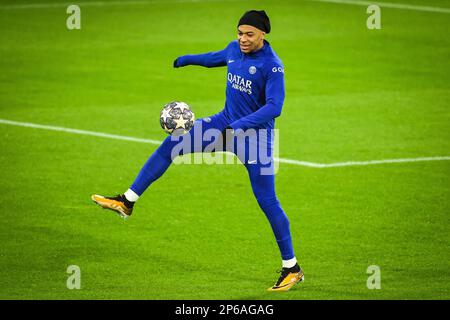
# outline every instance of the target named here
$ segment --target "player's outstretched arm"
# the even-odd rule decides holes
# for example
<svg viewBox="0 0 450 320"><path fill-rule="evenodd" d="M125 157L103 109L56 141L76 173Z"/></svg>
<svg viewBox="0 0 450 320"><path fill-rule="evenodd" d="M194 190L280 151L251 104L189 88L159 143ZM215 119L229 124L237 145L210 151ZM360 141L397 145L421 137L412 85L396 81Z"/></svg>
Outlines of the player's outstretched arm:
<svg viewBox="0 0 450 320"><path fill-rule="evenodd" d="M203 54L191 55L186 55L178 57L174 62L173 66L176 68L191 65L197 65L210 68L215 67L226 66L226 59L225 50L220 51L207 53Z"/></svg>
<svg viewBox="0 0 450 320"><path fill-rule="evenodd" d="M224 50L217 51L201 54L187 55L181 56L174 60L173 65L174 68L184 67L190 65L197 65L206 67L210 68L213 67L217 67L226 66L227 62L227 52L230 46L229 44Z"/></svg>

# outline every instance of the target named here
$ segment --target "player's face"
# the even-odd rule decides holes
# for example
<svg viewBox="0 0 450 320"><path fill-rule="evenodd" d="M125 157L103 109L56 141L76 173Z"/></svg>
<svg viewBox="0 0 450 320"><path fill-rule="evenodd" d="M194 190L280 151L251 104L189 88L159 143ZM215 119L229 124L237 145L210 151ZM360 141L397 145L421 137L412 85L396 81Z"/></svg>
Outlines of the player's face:
<svg viewBox="0 0 450 320"><path fill-rule="evenodd" d="M240 49L243 53L250 53L261 48L263 46L263 42L265 33L257 28L249 25L240 25L238 28L238 38Z"/></svg>

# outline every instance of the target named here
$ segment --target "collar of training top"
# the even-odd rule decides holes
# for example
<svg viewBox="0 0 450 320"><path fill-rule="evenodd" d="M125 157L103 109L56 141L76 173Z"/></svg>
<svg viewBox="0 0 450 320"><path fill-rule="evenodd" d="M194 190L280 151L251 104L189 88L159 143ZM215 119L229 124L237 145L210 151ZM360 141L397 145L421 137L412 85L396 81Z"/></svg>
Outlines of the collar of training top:
<svg viewBox="0 0 450 320"><path fill-rule="evenodd" d="M259 49L255 51L253 51L249 53L243 53L242 51L240 52L246 56L251 57L256 57L264 54L269 49L270 45L270 44L267 40L263 40L264 43L262 48Z"/></svg>

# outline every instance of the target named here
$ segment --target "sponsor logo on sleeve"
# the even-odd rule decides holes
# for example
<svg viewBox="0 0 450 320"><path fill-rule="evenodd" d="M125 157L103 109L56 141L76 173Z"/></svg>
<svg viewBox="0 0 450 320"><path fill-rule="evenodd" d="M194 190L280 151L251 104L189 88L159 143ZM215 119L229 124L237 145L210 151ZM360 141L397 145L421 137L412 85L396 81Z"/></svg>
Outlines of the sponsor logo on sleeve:
<svg viewBox="0 0 450 320"><path fill-rule="evenodd" d="M273 67L272 70L272 72L279 72L284 73L284 68L280 67Z"/></svg>

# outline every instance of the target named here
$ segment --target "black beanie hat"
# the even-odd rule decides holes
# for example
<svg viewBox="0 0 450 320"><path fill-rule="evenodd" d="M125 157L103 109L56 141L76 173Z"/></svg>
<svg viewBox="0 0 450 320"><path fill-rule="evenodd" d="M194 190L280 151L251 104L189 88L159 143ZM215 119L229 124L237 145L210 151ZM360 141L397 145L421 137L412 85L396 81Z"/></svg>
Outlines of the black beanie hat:
<svg viewBox="0 0 450 320"><path fill-rule="evenodd" d="M255 27L267 33L270 33L270 22L269 18L264 10L251 10L244 13L244 14L239 21L238 26L243 25L250 25Z"/></svg>

